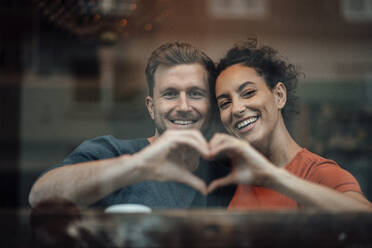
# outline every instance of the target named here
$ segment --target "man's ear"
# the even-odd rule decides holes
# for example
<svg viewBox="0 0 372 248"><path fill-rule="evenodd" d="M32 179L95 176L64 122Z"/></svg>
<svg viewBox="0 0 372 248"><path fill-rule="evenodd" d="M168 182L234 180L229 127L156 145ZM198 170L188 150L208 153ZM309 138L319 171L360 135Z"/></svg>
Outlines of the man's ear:
<svg viewBox="0 0 372 248"><path fill-rule="evenodd" d="M145 103L150 115L153 120L154 120L153 104L153 98L151 96L147 96L145 99Z"/></svg>
<svg viewBox="0 0 372 248"><path fill-rule="evenodd" d="M286 103L287 96L286 87L282 82L278 82L274 88L273 93L276 100L277 105L280 110L283 109Z"/></svg>

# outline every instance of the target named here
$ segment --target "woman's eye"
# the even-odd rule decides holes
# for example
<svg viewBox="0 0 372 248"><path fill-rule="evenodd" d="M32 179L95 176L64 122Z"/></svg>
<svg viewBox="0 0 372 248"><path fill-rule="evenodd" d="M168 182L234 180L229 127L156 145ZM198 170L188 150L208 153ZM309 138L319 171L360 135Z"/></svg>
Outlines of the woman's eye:
<svg viewBox="0 0 372 248"><path fill-rule="evenodd" d="M227 108L230 102L228 101L222 101L224 102L220 102L218 105L220 109L224 109Z"/></svg>
<svg viewBox="0 0 372 248"><path fill-rule="evenodd" d="M254 90L250 90L242 92L241 96L244 97L249 97L254 95L256 91Z"/></svg>

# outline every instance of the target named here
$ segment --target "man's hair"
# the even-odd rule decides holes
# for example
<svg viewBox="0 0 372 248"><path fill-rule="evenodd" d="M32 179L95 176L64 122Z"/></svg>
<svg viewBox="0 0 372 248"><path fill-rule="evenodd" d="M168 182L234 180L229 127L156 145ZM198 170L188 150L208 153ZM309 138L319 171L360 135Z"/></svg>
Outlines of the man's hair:
<svg viewBox="0 0 372 248"><path fill-rule="evenodd" d="M154 80L154 76L157 69L161 65L170 67L172 66L186 64L192 64L196 63L202 65L206 70L208 74L208 84L210 88L214 84L216 72L214 63L205 53L189 44L185 43L174 42L164 44L154 50L148 60L145 72L148 86L149 88L149 94L152 98L155 81ZM212 100L214 97L212 94Z"/></svg>
<svg viewBox="0 0 372 248"><path fill-rule="evenodd" d="M227 52L227 55L221 59L217 67L217 76L228 67L237 64L241 64L248 67L253 67L264 80L269 89L273 89L279 81L285 85L287 93L287 101L285 106L282 111L283 117L286 121L290 121L294 113L298 113L297 98L295 94L297 84L300 73L294 65L287 62L279 56L277 51L267 45L257 49L257 40L252 40L237 44Z"/></svg>

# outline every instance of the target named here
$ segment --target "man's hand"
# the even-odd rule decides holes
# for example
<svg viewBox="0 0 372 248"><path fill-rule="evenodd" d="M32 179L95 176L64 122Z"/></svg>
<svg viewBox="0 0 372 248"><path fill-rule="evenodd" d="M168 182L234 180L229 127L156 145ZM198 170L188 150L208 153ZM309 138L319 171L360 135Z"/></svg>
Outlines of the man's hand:
<svg viewBox="0 0 372 248"><path fill-rule="evenodd" d="M151 145L134 155L138 159L140 159L146 180L167 181L175 181L187 184L205 194L207 194L207 186L201 179L192 174L192 171L196 170L199 165L200 154L201 155L206 158L209 154L208 144L199 130L168 130L162 135Z"/></svg>
<svg viewBox="0 0 372 248"><path fill-rule="evenodd" d="M211 192L217 188L220 187L231 184L245 184L262 185L264 184L268 174L277 169L277 168L268 161L265 157L252 147L249 143L245 141L226 134L215 134L209 144L209 159L212 159L219 154L223 153L231 159L232 167L232 172L225 177L212 181L208 188L208 192Z"/></svg>

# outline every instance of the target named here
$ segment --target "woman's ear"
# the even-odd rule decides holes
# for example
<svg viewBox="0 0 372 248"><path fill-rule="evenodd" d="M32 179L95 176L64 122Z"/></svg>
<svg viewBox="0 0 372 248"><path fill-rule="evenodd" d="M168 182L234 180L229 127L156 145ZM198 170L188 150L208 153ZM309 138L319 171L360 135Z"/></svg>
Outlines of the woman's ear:
<svg viewBox="0 0 372 248"><path fill-rule="evenodd" d="M147 96L145 99L145 103L149 113L152 119L154 120L153 104L153 100L151 96Z"/></svg>
<svg viewBox="0 0 372 248"><path fill-rule="evenodd" d="M276 100L277 105L280 110L283 109L286 103L287 96L286 87L282 82L278 82L274 88L273 93Z"/></svg>

